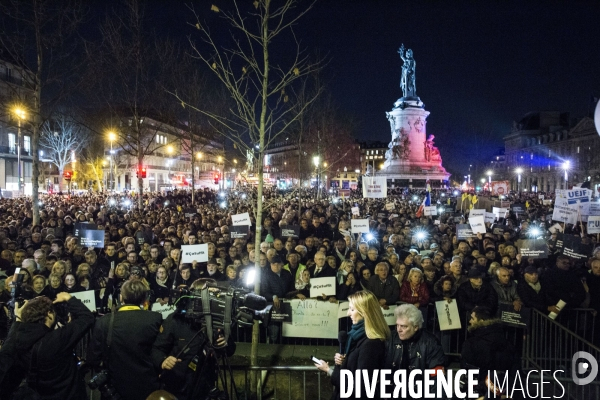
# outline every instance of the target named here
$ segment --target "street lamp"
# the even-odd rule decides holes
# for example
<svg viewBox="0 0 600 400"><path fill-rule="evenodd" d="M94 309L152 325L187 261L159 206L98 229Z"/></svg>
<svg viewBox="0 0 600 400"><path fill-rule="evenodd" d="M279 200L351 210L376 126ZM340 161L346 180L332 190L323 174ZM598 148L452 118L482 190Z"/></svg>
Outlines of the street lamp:
<svg viewBox="0 0 600 400"><path fill-rule="evenodd" d="M523 169L519 167L519 168L516 169L516 173L518 174L518 192L522 191L521 190L521 174L523 173Z"/></svg>
<svg viewBox="0 0 600 400"><path fill-rule="evenodd" d="M317 196L317 201L319 198L320 189L319 182L319 171L320 157L318 156L314 156L313 158L313 162L316 168L316 176Z"/></svg>
<svg viewBox="0 0 600 400"><path fill-rule="evenodd" d="M491 186L491 178L493 174L494 173L490 170L488 170L486 174L488 175L488 182Z"/></svg>
<svg viewBox="0 0 600 400"><path fill-rule="evenodd" d="M110 143L110 153L109 180L109 190L114 190L114 179L113 164L113 160L112 160L114 152L113 149L113 142L116 138L116 136L114 132L109 130L108 135Z"/></svg>
<svg viewBox="0 0 600 400"><path fill-rule="evenodd" d="M224 189L225 167L224 169L224 159L222 156L218 156L217 161L218 159L218 163L222 165L221 171L222 169L222 175L220 181L220 185L221 189Z"/></svg>
<svg viewBox="0 0 600 400"><path fill-rule="evenodd" d="M564 170L565 185L565 189L568 189L568 171L570 168L570 160L569 162L568 160L563 163L562 167Z"/></svg>
<svg viewBox="0 0 600 400"><path fill-rule="evenodd" d="M18 175L18 189L19 195L22 195L23 187L23 183L21 161L21 135L22 137L21 128L21 122L26 116L24 109L20 107L16 107L14 110L15 115L17 116L18 122L18 127L17 150Z"/></svg>

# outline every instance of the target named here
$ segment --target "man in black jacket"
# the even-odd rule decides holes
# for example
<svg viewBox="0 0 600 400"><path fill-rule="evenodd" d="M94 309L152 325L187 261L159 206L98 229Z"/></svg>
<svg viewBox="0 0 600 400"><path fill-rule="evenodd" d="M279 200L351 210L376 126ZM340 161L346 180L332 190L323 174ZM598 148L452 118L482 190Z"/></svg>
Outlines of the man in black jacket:
<svg viewBox="0 0 600 400"><path fill-rule="evenodd" d="M120 296L122 305L114 314L114 321L110 349L106 352L106 345L109 329L111 315L106 315L98 320L94 329L88 352L88 363L92 366L97 366L105 360L109 363L103 366L108 369L114 389L125 399L132 400L145 400L151 392L159 389L158 370L154 365L151 354L153 345L158 334L162 321L162 315L155 312L142 310L140 305L144 303L148 295L149 290L143 282L138 280L131 280L123 283Z"/></svg>
<svg viewBox="0 0 600 400"><path fill-rule="evenodd" d="M8 399L13 391L27 375L30 366L37 368L37 383L30 384L40 394L42 399L71 399L76 400L85 398L86 394L83 376L79 373L73 353L74 347L92 326L94 322L94 316L82 302L69 294L61 292L53 302L46 297L38 297L28 302L20 309L16 309L17 321L13 323L11 330L5 343L0 350L0 399ZM54 330L57 320L57 314L53 303L66 303L67 310L71 315L71 321L63 327ZM37 362L32 363L32 355L35 351Z"/></svg>
<svg viewBox="0 0 600 400"><path fill-rule="evenodd" d="M498 303L498 296L496 292L489 283L483 281L483 276L479 270L473 267L468 274L469 281L459 286L457 297L458 306L461 312L470 312L474 307L479 306L487 307L494 312L496 311Z"/></svg>
<svg viewBox="0 0 600 400"><path fill-rule="evenodd" d="M536 267L530 266L525 269L523 279L520 279L517 285L517 291L525 307L535 308L536 309L543 313L552 312L559 313L559 311L554 304L549 304L546 297L545 290L539 281L539 277Z"/></svg>
<svg viewBox="0 0 600 400"><path fill-rule="evenodd" d="M336 276L336 271L328 265L326 263L326 255L321 252L317 252L314 256L315 266L308 269L310 273L311 278L334 277Z"/></svg>
<svg viewBox="0 0 600 400"><path fill-rule="evenodd" d="M294 279L289 271L282 269L283 265L283 261L279 255L275 255L272 259L271 263L270 270L266 270L262 277L261 288L261 294L265 297L268 302L272 302L274 307L278 310L280 308L281 302L286 296L290 292L294 289ZM269 338L272 343L276 343L278 339L280 326L278 322L271 322L267 328Z"/></svg>
<svg viewBox="0 0 600 400"><path fill-rule="evenodd" d="M570 270L570 261L568 256L561 255L557 257L555 268L549 268L541 278L541 284L545 287L548 304L555 305L561 300L567 303L566 308L578 308L585 299L586 295L582 282L575 272Z"/></svg>

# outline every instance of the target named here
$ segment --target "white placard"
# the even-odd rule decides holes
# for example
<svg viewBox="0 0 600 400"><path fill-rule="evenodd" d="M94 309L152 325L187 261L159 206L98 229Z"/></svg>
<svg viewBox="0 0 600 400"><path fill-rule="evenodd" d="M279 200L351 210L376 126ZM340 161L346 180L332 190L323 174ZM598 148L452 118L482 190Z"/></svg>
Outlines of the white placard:
<svg viewBox="0 0 600 400"><path fill-rule="evenodd" d="M551 199L545 199L541 202L543 202L543 205L552 205L553 200Z"/></svg>
<svg viewBox="0 0 600 400"><path fill-rule="evenodd" d="M437 214L437 210L436 206L425 206L424 209L424 215L427 216L436 216Z"/></svg>
<svg viewBox="0 0 600 400"><path fill-rule="evenodd" d="M348 317L348 314L347 314L349 307L349 301L339 302L338 315L338 319L345 318L343 317Z"/></svg>
<svg viewBox="0 0 600 400"><path fill-rule="evenodd" d="M244 225L251 226L251 224L250 217L248 212L244 213L235 215L232 215L232 226L242 226Z"/></svg>
<svg viewBox="0 0 600 400"><path fill-rule="evenodd" d="M387 211L391 211L394 210L395 206L395 204L393 203L386 203L386 206L385 207Z"/></svg>
<svg viewBox="0 0 600 400"><path fill-rule="evenodd" d="M283 322L283 337L327 338L334 339L338 338L338 319L335 318L338 314L339 303L333 303L311 299L303 300L291 300L290 303L292 314L292 323Z"/></svg>
<svg viewBox="0 0 600 400"><path fill-rule="evenodd" d="M475 217L470 217L469 219L469 223L473 232L473 233L477 234L480 233L484 234L486 233L486 229L484 221L484 216L477 216Z"/></svg>
<svg viewBox="0 0 600 400"><path fill-rule="evenodd" d="M360 212L359 207L352 207L351 209L352 215L360 215Z"/></svg>
<svg viewBox="0 0 600 400"><path fill-rule="evenodd" d="M181 245L181 261L184 263L192 263L193 261L202 262L208 262L208 244L199 244L197 245Z"/></svg>
<svg viewBox="0 0 600 400"><path fill-rule="evenodd" d="M96 306L95 290L88 290L87 291L77 292L71 293L71 296L77 298L82 301L82 302L90 311L95 312L97 311Z"/></svg>
<svg viewBox="0 0 600 400"><path fill-rule="evenodd" d="M484 216L484 222L489 223L494 223L496 218L496 214L492 213L488 213L486 212Z"/></svg>
<svg viewBox="0 0 600 400"><path fill-rule="evenodd" d="M461 329L461 324L458 310L457 306L457 302L454 298L450 304L445 300L435 302L437 313L438 319L441 331L450 330Z"/></svg>
<svg viewBox="0 0 600 400"><path fill-rule="evenodd" d="M543 200L545 199L545 196L543 194L539 194L538 197L538 199Z"/></svg>
<svg viewBox="0 0 600 400"><path fill-rule="evenodd" d="M493 207L493 208L492 212L499 218L505 218L508 212L508 208Z"/></svg>
<svg viewBox="0 0 600 400"><path fill-rule="evenodd" d="M567 206L560 206L555 204L553 211L552 220L557 221L561 221L570 224L577 224L577 219L578 212L577 210Z"/></svg>
<svg viewBox="0 0 600 400"><path fill-rule="evenodd" d="M363 198L387 198L387 177L368 177L364 176L362 179L363 191Z"/></svg>
<svg viewBox="0 0 600 400"><path fill-rule="evenodd" d="M388 326L396 326L396 318L394 314L394 311L396 307L391 307L387 310L386 310L382 308L381 310L383 314L385 320Z"/></svg>
<svg viewBox="0 0 600 400"><path fill-rule="evenodd" d="M471 218L472 217L485 216L486 212L486 210L484 209L471 209L469 213L469 217Z"/></svg>
<svg viewBox="0 0 600 400"><path fill-rule="evenodd" d="M563 230L562 226L558 223L557 223L553 225L548 229L551 233L559 232L562 232Z"/></svg>
<svg viewBox="0 0 600 400"><path fill-rule="evenodd" d="M600 216L588 216L587 227L587 233L591 234L595 234L600 233Z"/></svg>
<svg viewBox="0 0 600 400"><path fill-rule="evenodd" d="M332 296L336 295L336 277L324 277L320 278L310 278L310 298L322 297L323 295Z"/></svg>
<svg viewBox="0 0 600 400"><path fill-rule="evenodd" d="M153 304L152 305L151 311L161 313L163 320L167 318L168 316L174 312L176 308L172 305L167 304L161 305L161 304L157 302Z"/></svg>
<svg viewBox="0 0 600 400"><path fill-rule="evenodd" d="M354 233L368 233L370 232L369 227L369 220L367 219L352 219L351 222L351 232Z"/></svg>

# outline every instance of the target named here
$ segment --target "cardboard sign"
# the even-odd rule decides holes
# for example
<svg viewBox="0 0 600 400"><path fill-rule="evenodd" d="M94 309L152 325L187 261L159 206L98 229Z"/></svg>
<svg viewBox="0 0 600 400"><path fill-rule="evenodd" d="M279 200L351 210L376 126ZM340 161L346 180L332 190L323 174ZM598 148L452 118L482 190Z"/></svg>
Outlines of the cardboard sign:
<svg viewBox="0 0 600 400"><path fill-rule="evenodd" d="M196 245L181 245L181 261L184 263L192 263L193 261L202 262L208 262L208 244L200 244Z"/></svg>
<svg viewBox="0 0 600 400"><path fill-rule="evenodd" d="M352 219L351 222L351 232L354 233L368 233L370 232L369 225L369 220L367 219Z"/></svg>
<svg viewBox="0 0 600 400"><path fill-rule="evenodd" d="M388 211L390 211L394 210L395 206L395 204L393 203L386 203L385 209Z"/></svg>
<svg viewBox="0 0 600 400"><path fill-rule="evenodd" d="M95 290L86 290L88 291L77 292L71 293L71 296L76 298L80 300L90 311L95 312L97 311L96 307L96 303Z"/></svg>
<svg viewBox="0 0 600 400"><path fill-rule="evenodd" d="M332 296L336 296L336 277L325 277L321 278L310 278L310 298L322 297L322 295Z"/></svg>
<svg viewBox="0 0 600 400"><path fill-rule="evenodd" d="M466 224L457 224L456 226L457 238L459 240L465 240L472 237L476 237L471 228L470 225Z"/></svg>
<svg viewBox="0 0 600 400"><path fill-rule="evenodd" d="M577 224L577 219L578 211L568 206L562 206L555 203L553 213L552 220L564 222L570 224Z"/></svg>
<svg viewBox="0 0 600 400"><path fill-rule="evenodd" d="M505 218L508 212L508 208L497 207L493 207L492 212L499 218Z"/></svg>
<svg viewBox="0 0 600 400"><path fill-rule="evenodd" d="M363 188L363 198L387 198L387 177L368 177L364 176L362 180Z"/></svg>
<svg viewBox="0 0 600 400"><path fill-rule="evenodd" d="M436 307L437 315L441 331L448 330L452 330L461 329L461 323L457 306L457 302L454 298L450 304L445 300L435 302Z"/></svg>
<svg viewBox="0 0 600 400"><path fill-rule="evenodd" d="M292 323L282 323L282 333L284 337L326 338L333 339L338 339L338 321L335 317L338 313L339 303L333 303L311 299L304 300L290 300L290 305L292 317Z"/></svg>
<svg viewBox="0 0 600 400"><path fill-rule="evenodd" d="M251 224L250 217L248 212L244 213L235 215L232 215L232 225L235 226L240 226L244 225L251 226Z"/></svg>
<svg viewBox="0 0 600 400"><path fill-rule="evenodd" d="M515 311L512 304L503 303L499 303L498 308L498 315L502 323L519 328L525 328L529 325L531 313L531 309L526 307L522 307L519 311Z"/></svg>
<svg viewBox="0 0 600 400"><path fill-rule="evenodd" d="M96 230L98 225L90 223L86 223L76 222L78 223L74 223L74 236L76 237L80 237L80 231L83 230Z"/></svg>
<svg viewBox="0 0 600 400"><path fill-rule="evenodd" d="M544 240L536 239L529 239L527 240L523 240L519 249L520 254L524 257L535 259L544 259L548 258L548 246Z"/></svg>
<svg viewBox="0 0 600 400"><path fill-rule="evenodd" d="M161 314L163 318L163 320L165 319L177 309L173 306L168 304L169 303L162 305L161 304L156 302L151 305L151 311L157 312Z"/></svg>
<svg viewBox="0 0 600 400"><path fill-rule="evenodd" d="M230 233L230 237L233 239L239 238L244 239L248 237L248 226L242 225L238 226L230 226L229 229Z"/></svg>
<svg viewBox="0 0 600 400"><path fill-rule="evenodd" d="M422 209L424 209L424 215L427 216L436 216L437 214L437 207L435 206L426 206Z"/></svg>
<svg viewBox="0 0 600 400"><path fill-rule="evenodd" d="M489 223L494 223L496 219L496 214L492 213L490 213L486 212L484 216L484 222Z"/></svg>
<svg viewBox="0 0 600 400"><path fill-rule="evenodd" d="M590 216L588 217L587 226L587 233L590 234L595 234L600 233L600 216Z"/></svg>
<svg viewBox="0 0 600 400"><path fill-rule="evenodd" d="M511 206L511 210L515 213L524 213L526 210L525 204L512 204Z"/></svg>
<svg viewBox="0 0 600 400"><path fill-rule="evenodd" d="M563 243L562 254L577 260L584 260L588 258L592 253L593 248L591 244L583 244L581 237L577 236L569 235L563 235Z"/></svg>
<svg viewBox="0 0 600 400"><path fill-rule="evenodd" d="M486 233L486 229L483 216L477 216L475 217L470 217L469 220L469 224L474 234L476 234L480 233L484 234Z"/></svg>
<svg viewBox="0 0 600 400"><path fill-rule="evenodd" d="M484 209L471 209L469 213L469 217L485 216L486 210Z"/></svg>
<svg viewBox="0 0 600 400"><path fill-rule="evenodd" d="M83 247L104 248L105 230L80 230L79 244Z"/></svg>
<svg viewBox="0 0 600 400"><path fill-rule="evenodd" d="M300 228L299 226L289 225L282 225L281 228L281 236L283 237L287 237L298 238L299 236Z"/></svg>
<svg viewBox="0 0 600 400"><path fill-rule="evenodd" d="M352 215L358 215L356 216L360 215L360 212L359 207L352 207L351 210Z"/></svg>

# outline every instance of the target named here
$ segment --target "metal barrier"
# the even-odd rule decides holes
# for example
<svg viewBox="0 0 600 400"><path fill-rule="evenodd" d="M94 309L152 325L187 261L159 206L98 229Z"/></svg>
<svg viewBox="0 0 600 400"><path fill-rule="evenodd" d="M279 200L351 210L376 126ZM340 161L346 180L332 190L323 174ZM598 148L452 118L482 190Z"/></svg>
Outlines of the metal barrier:
<svg viewBox="0 0 600 400"><path fill-rule="evenodd" d="M596 317L594 314L594 310L590 308L576 308L574 309L568 309L563 311L557 318L557 322L581 337L597 346L600 344L596 342L595 334L596 324Z"/></svg>

